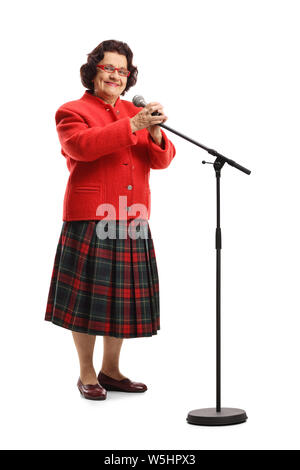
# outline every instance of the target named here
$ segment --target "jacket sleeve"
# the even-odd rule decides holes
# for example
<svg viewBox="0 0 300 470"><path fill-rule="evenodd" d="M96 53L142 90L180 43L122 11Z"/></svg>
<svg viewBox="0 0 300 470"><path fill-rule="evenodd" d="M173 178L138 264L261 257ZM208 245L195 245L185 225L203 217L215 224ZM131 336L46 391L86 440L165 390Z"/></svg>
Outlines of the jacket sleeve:
<svg viewBox="0 0 300 470"><path fill-rule="evenodd" d="M84 162L93 161L105 155L118 151L122 148L136 144L138 140L137 136L133 133L130 124L130 118L126 117L104 126L94 127L90 128L81 116L75 112L64 107L60 107L56 112L55 116L57 132L62 149L62 154L70 157L75 160Z"/></svg>
<svg viewBox="0 0 300 470"><path fill-rule="evenodd" d="M175 147L171 141L167 137L164 131L161 128L162 138L162 146L160 146L154 142L154 141L151 137L150 133L148 133L148 148L150 163L150 168L155 169L163 169L167 168L170 164L176 153Z"/></svg>

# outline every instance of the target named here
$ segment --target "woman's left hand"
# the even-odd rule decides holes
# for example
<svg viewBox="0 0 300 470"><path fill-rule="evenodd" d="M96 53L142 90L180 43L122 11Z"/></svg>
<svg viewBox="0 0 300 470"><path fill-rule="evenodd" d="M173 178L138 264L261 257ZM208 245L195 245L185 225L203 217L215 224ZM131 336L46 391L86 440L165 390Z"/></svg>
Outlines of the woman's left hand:
<svg viewBox="0 0 300 470"><path fill-rule="evenodd" d="M147 127L147 129L154 141L159 145L161 145L162 137L162 135L161 130L159 125L152 125L154 126ZM161 114L162 121L160 122L162 123L167 122L165 121L169 118L164 114L164 110L162 105L160 105L160 106L157 110L157 112Z"/></svg>

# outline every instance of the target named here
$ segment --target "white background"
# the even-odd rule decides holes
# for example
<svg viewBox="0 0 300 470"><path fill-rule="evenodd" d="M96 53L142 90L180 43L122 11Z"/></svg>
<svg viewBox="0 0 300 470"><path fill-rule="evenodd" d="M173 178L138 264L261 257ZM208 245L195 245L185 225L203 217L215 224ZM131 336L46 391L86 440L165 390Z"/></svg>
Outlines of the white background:
<svg viewBox="0 0 300 470"><path fill-rule="evenodd" d="M299 2L290 0L129 1L27 1L1 3L1 201L2 205L1 386L1 448L13 449L299 449L299 359L300 355L299 280L299 40ZM222 276L222 406L246 409L249 421L238 426L204 427L188 425L185 416L192 409L215 406L215 174L211 165L202 165L202 159L213 160L205 151L168 132L178 152L169 169L151 171L152 209L150 223L160 276L161 328L157 336L124 340L121 353L120 371L131 379L147 383L149 390L143 394L109 393L105 402L92 402L81 398L76 386L79 371L77 355L70 331L43 321L56 248L62 224L62 204L68 173L55 128L54 113L61 104L81 97L85 90L80 82L79 69L92 49L107 38L126 41L134 52L134 62L139 68L138 84L123 98L129 100L136 94L142 94L146 101L161 101L169 118L167 124L252 170L250 177L225 164L221 176ZM100 369L102 357L102 337L96 341L95 368Z"/></svg>

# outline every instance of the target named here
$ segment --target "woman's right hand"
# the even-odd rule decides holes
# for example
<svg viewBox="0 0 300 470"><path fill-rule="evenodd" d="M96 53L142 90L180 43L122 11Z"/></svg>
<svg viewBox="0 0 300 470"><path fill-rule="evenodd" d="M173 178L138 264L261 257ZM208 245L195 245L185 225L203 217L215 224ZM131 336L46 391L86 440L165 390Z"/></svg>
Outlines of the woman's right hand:
<svg viewBox="0 0 300 470"><path fill-rule="evenodd" d="M162 123L166 121L168 117L164 113L163 107L160 103L156 102L150 102L138 113L132 118L130 120L132 132L136 132L138 130ZM162 115L158 116L152 116L152 113L156 111Z"/></svg>

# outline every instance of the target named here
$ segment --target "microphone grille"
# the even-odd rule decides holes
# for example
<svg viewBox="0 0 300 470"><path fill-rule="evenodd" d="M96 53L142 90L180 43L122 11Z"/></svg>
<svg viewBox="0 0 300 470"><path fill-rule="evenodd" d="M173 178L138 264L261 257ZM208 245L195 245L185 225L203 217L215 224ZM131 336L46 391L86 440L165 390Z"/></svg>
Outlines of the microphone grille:
<svg viewBox="0 0 300 470"><path fill-rule="evenodd" d="M146 103L144 98L142 97L144 96L139 95L135 95L132 100L133 104L137 107L145 107L147 103Z"/></svg>

